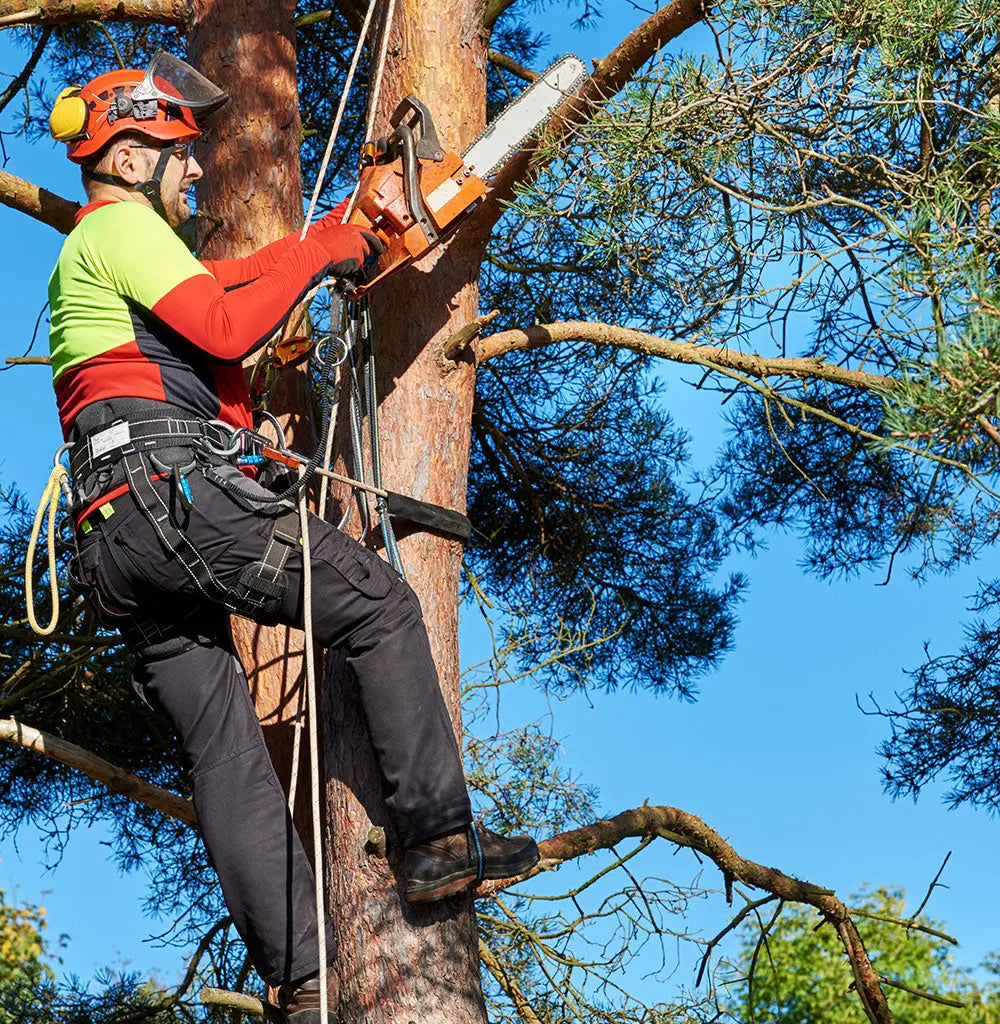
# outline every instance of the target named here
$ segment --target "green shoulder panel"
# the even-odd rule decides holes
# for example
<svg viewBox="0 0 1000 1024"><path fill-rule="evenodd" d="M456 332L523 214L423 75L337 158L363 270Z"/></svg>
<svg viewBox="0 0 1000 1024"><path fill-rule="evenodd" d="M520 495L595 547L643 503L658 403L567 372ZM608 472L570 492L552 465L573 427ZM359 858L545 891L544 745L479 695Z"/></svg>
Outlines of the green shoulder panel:
<svg viewBox="0 0 1000 1024"><path fill-rule="evenodd" d="M122 201L103 206L87 214L66 239L49 283L50 319L50 346L54 379L69 368L135 339L128 303L150 309L179 283L199 274L209 274L156 212L140 203Z"/></svg>

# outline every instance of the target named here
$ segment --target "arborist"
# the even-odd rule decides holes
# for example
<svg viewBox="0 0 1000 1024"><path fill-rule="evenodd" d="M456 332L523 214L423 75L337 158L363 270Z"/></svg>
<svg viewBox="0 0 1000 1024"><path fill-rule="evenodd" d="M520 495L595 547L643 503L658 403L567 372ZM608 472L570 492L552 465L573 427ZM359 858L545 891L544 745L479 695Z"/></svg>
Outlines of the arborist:
<svg viewBox="0 0 1000 1024"><path fill-rule="evenodd" d="M263 623L302 627L304 611L300 535L294 506L240 471L230 440L254 422L241 362L259 349L318 281L356 273L379 240L331 214L319 220L301 241L298 231L241 259L198 262L175 232L191 215L186 194L203 173L192 151L202 121L229 97L183 61L161 52L146 70L115 70L61 93L50 115L51 132L80 168L87 196L49 282L51 358L59 416L68 443L79 548L78 572L135 657L134 687L152 708L167 715L179 734L201 832L230 913L262 980L280 990L279 1004L293 1024L320 1024L314 875L290 818L228 629L230 612ZM458 747L441 694L418 599L394 568L324 520L309 516L314 634L321 645L342 649L358 680L361 699L403 859L403 888L408 901L436 900L467 889L483 878L509 877L529 870L539 857L531 837L504 838L474 823Z"/></svg>

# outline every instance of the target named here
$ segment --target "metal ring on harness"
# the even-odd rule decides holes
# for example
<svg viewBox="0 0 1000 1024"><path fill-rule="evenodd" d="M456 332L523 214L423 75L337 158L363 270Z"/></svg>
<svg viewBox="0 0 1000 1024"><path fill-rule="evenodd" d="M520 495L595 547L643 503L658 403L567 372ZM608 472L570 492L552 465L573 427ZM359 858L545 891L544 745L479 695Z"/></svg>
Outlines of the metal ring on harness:
<svg viewBox="0 0 1000 1024"><path fill-rule="evenodd" d="M236 428L220 420L206 420L206 425L214 426L231 432L229 447L216 447L207 437L203 439L203 444L207 450L220 457L228 457L238 453L241 445L241 432L245 432L247 428Z"/></svg>

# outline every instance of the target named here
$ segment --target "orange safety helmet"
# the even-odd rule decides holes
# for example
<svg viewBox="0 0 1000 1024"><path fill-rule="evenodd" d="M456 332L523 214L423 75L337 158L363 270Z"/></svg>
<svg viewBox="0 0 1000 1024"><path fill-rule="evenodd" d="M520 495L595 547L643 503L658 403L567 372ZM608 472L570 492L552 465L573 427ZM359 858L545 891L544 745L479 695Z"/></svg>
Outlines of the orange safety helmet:
<svg viewBox="0 0 1000 1024"><path fill-rule="evenodd" d="M71 86L60 93L50 114L50 131L54 139L68 143L68 157L78 164L97 153L113 139L124 132L137 132L166 143L197 139L201 133L195 121L193 110L207 113L224 104L229 97L184 62L160 50L146 70L123 69L104 73L83 86Z"/></svg>

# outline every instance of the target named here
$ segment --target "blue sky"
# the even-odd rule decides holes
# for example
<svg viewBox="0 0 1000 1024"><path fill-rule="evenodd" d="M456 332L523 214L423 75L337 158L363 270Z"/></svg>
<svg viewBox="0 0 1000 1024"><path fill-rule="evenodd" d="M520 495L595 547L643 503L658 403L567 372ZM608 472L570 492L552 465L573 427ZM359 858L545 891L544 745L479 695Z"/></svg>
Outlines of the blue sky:
<svg viewBox="0 0 1000 1024"><path fill-rule="evenodd" d="M865 884L902 886L918 901L949 850L952 860L927 910L961 940L959 962L971 966L1000 945L986 894L1000 887L996 823L979 811L948 811L930 790L917 803L889 801L881 791L875 747L885 735L885 724L858 712L854 698L871 692L886 706L905 681L902 670L920 663L925 639L940 653L957 647L977 572L966 571L915 586L901 572L884 588L877 576L827 584L801 574L796 539L778 536L756 560L726 567L748 571L751 582L732 656L702 684L702 698L694 705L625 692L571 700L554 706L552 728L563 744L565 763L599 788L605 814L649 802L675 805L702 817L746 856L846 894ZM52 873L43 872L39 845L25 832L18 853L9 841L0 842L0 886L20 900L46 905L53 935L68 933L64 967L88 977L98 966L124 964L168 978L177 973L177 956L141 941L162 927L142 917L142 873L121 879L107 861L100 833L72 835L64 861ZM60 438L47 368L24 366L0 375L0 473L37 499ZM46 296L46 282L61 241L54 231L0 207L0 272L5 283L5 329L0 357L23 351ZM717 398L685 386L682 373L667 369L667 401L676 421L697 437L696 454L705 456L724 434ZM44 140L28 147L7 136L7 169L66 196L79 198L79 179L58 148ZM602 56L639 15L624 3L616 6L611 29L569 37L566 46L587 59ZM510 722L546 714L550 705L531 691L503 696L504 716ZM473 611L462 629L464 662L483 658L483 632ZM4 33L0 32L0 69L19 67ZM554 7L547 30L565 32ZM694 870L686 860L677 880L687 881ZM44 326L36 351L45 352ZM7 113L0 128L14 127Z"/></svg>

